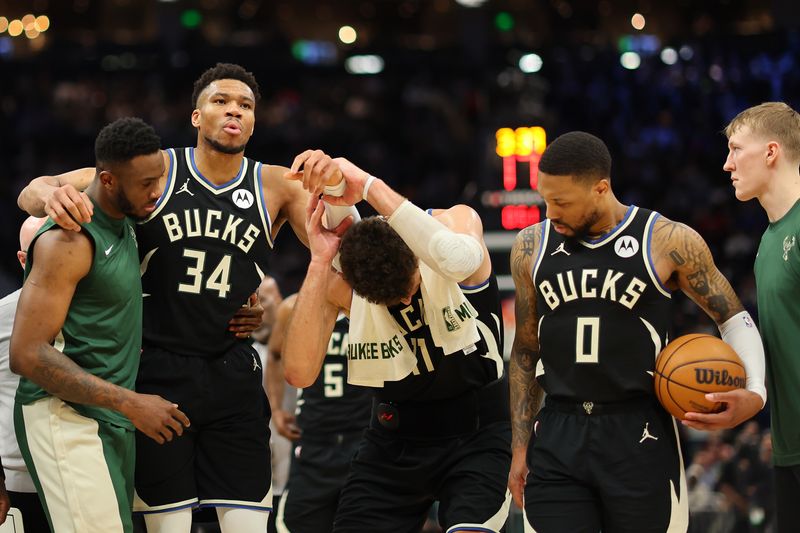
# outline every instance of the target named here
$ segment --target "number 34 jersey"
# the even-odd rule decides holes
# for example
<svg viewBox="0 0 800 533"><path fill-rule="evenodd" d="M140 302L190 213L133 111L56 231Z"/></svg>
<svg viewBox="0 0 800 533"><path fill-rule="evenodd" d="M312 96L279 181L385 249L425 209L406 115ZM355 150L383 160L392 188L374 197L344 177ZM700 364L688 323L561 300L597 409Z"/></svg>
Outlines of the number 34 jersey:
<svg viewBox="0 0 800 533"><path fill-rule="evenodd" d="M194 163L194 148L168 149L170 162L165 189L153 213L139 225L137 235L140 254L144 303L143 326L143 344L157 346L182 355L212 357L228 350L238 341L228 329L228 322L260 284L272 245L270 230L271 224L261 184L261 164L245 157L238 174L225 183L216 185L203 176Z"/></svg>
<svg viewBox="0 0 800 533"><path fill-rule="evenodd" d="M653 225L660 214L631 205L621 222L609 233L594 241L565 237L554 230L549 220L544 221L540 249L532 274L537 297L538 331L541 359L536 374L544 390L555 398L573 401L618 402L653 394L654 359L666 343L669 327L671 295L658 278L650 254Z"/></svg>

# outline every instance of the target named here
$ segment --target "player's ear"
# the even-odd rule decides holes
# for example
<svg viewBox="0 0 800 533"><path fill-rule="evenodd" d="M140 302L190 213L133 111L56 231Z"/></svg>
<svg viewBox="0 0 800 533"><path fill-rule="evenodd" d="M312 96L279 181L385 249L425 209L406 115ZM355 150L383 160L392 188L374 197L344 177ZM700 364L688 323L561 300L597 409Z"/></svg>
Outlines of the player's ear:
<svg viewBox="0 0 800 533"><path fill-rule="evenodd" d="M610 189L610 184L608 178L603 178L596 181L592 187L593 190L596 194L601 195L606 194Z"/></svg>
<svg viewBox="0 0 800 533"><path fill-rule="evenodd" d="M775 161L780 150L780 145L774 141L767 142L766 161L767 165L772 165Z"/></svg>
<svg viewBox="0 0 800 533"><path fill-rule="evenodd" d="M195 108L192 112L191 117L191 122L193 127L198 128L199 126L200 110Z"/></svg>

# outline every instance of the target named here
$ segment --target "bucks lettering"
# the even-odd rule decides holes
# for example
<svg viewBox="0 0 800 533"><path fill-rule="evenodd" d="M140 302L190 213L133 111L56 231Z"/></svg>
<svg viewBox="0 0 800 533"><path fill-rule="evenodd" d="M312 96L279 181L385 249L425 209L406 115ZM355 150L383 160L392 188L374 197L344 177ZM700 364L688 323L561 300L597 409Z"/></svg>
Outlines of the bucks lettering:
<svg viewBox="0 0 800 533"><path fill-rule="evenodd" d="M219 239L236 246L244 252L248 253L262 231L250 222L244 227L244 220L231 213L224 213L219 210L184 209L182 215L177 212L167 213L162 218L170 242L178 241L184 238L197 237L205 237Z"/></svg>
<svg viewBox="0 0 800 533"><path fill-rule="evenodd" d="M556 274L556 286L546 279L539 283L538 290L551 310L555 310L560 305L580 298L587 299L598 298L617 302L632 310L648 285L640 279L625 272L609 269L602 272L597 269L583 269L579 271L569 270Z"/></svg>

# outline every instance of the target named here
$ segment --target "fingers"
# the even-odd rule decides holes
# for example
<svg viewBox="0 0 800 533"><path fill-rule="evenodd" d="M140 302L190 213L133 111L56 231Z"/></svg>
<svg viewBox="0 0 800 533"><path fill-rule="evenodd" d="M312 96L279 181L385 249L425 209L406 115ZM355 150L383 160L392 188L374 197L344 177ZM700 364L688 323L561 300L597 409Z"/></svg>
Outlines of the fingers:
<svg viewBox="0 0 800 533"><path fill-rule="evenodd" d="M354 217L351 215L343 219L337 227L333 231L338 237L342 237L347 230L351 227L354 222Z"/></svg>
<svg viewBox="0 0 800 533"><path fill-rule="evenodd" d="M308 220L310 227L315 228L320 228L322 224L321 222L324 211L324 204L317 199L315 207Z"/></svg>
<svg viewBox="0 0 800 533"><path fill-rule="evenodd" d="M512 495L512 498L515 504L518 508L522 509L524 504L523 499L523 484L519 482L519 480L514 477L510 477L508 487Z"/></svg>
<svg viewBox="0 0 800 533"><path fill-rule="evenodd" d="M320 198L316 195L310 195L308 203L306 209L306 221L310 221L311 217L316 209L320 202Z"/></svg>
<svg viewBox="0 0 800 533"><path fill-rule="evenodd" d="M63 228L75 231L80 230L80 223L85 223L90 221L93 213L93 205L87 194L77 191L72 185L65 185L55 190L52 195L47 201L45 207L46 213Z"/></svg>
<svg viewBox="0 0 800 533"><path fill-rule="evenodd" d="M321 150L307 150L295 157L289 171L283 175L287 179L302 181L303 188L313 193L317 193L321 191L324 185L338 183L342 178L341 171L331 158Z"/></svg>

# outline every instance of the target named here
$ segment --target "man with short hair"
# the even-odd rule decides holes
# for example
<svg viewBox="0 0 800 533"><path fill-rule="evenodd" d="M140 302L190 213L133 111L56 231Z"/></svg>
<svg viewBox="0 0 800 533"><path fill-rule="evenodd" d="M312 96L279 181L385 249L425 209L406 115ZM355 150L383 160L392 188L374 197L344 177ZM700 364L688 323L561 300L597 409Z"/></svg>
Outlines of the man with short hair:
<svg viewBox="0 0 800 533"><path fill-rule="evenodd" d="M800 314L797 303L800 296L800 209L800 115L784 102L767 102L742 111L725 128L729 151L723 169L730 173L736 198L743 202L756 198L768 215L769 225L762 236L754 266L756 280L759 323L766 351L768 386L771 403L770 409L776 500L777 530L782 533L796 532L800 518L800 435L797 428L800 423L800 398L797 393L800 382L800 361L797 356L797 347L800 340ZM707 420L697 415L696 423L702 426Z"/></svg>
<svg viewBox="0 0 800 533"><path fill-rule="evenodd" d="M591 533L679 533L688 530L687 488L675 421L655 400L653 382L654 360L669 340L671 292L680 288L716 322L723 338L742 357L747 373L747 388L707 395L707 399L725 406L720 414L706 415L709 429L732 427L754 416L766 402L763 349L756 328L731 287L716 266L704 239L690 228L641 207L624 205L616 198L611 185L611 156L603 140L584 132L570 132L558 137L546 148L539 163L539 191L547 207L547 220L521 230L511 252L511 268L516 288L516 330L510 365L513 456L508 482L516 503L524 509L529 526L540 533L582 532ZM692 425L695 414L688 413L683 424ZM548 394L541 411L542 389Z"/></svg>
<svg viewBox="0 0 800 533"><path fill-rule="evenodd" d="M510 505L506 482L510 459L510 436L507 389L502 358L502 328L498 286L483 238L481 219L465 204L426 213L395 192L388 185L345 160L336 159L347 183L341 197L324 199L334 204L351 205L364 198L383 217L372 217L353 224L339 241L350 222L346 221L333 232L322 227L323 206L314 196L309 203L306 226L312 258L292 316L283 352L286 378L292 386L305 387L317 380L339 312L349 313L348 348L348 382L374 388L373 410L369 426L355 456L340 499L333 530L337 533L420 531L431 503L439 500L438 520L447 533L474 531L499 532L506 522ZM342 276L330 268L339 251Z"/></svg>
<svg viewBox="0 0 800 533"><path fill-rule="evenodd" d="M309 191L320 192L324 185L341 179L319 151L308 151L302 168L265 165L243 154L254 129L259 87L253 75L237 64L220 63L205 71L193 85L191 124L197 129L197 146L161 151L165 170L159 182L164 191L152 213L138 225L144 305L142 362L137 380L137 391L171 395L193 421L192 430L162 447L138 435L135 511L144 513L149 533L189 533L193 507L215 507L223 533L263 533L272 507L269 444L269 406L262 387L262 371L248 333L262 322L260 314L229 321L260 285L277 231L287 222L305 243L304 216ZM19 205L33 215L47 213L68 229L92 215L79 191L86 186L89 174L85 169L36 179L20 194ZM300 182L285 179L288 174Z"/></svg>
<svg viewBox="0 0 800 533"><path fill-rule="evenodd" d="M21 290L17 290L0 299L0 410L0 458L2 458L5 478L5 486L9 494L11 506L20 509L27 531L46 531L48 527L47 520L32 479L25 465L15 434L13 421L14 399L19 381L19 376L11 372L9 364L9 347L14 318ZM21 226L19 236L20 250L16 252L19 263L24 271L29 246L35 234L47 218L28 217Z"/></svg>
<svg viewBox="0 0 800 533"><path fill-rule="evenodd" d="M133 498L134 428L161 445L181 435L190 422L176 404L160 396L133 392L141 351L142 297L136 237L131 217L141 219L151 214L161 193L158 180L164 171L159 138L150 126L137 119L121 119L105 127L95 140L96 176L84 193L94 208L92 221L80 224L80 231L66 231L48 219L34 238L27 252L26 277L19 299L10 345L10 370L21 375L15 403L15 428L20 448L45 509L51 529L56 532L107 533L133 531L131 511Z"/></svg>

